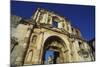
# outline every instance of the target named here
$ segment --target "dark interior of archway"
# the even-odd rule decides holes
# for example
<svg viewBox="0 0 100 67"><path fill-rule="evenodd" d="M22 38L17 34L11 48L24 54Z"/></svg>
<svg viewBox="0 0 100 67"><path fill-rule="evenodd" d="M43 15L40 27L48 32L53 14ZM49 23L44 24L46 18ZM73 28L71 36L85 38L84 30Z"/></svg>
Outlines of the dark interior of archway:
<svg viewBox="0 0 100 67"><path fill-rule="evenodd" d="M64 44L64 42L58 37L54 37L56 36L52 37L51 37L46 40L44 44L43 53L42 60L42 64L56 64L58 60L56 59L60 56L60 52L58 51L62 50L56 46L51 46L50 44L55 41L62 44L63 46ZM49 62L46 61L48 60L51 59L51 61ZM51 47L51 51L50 49ZM56 52L56 50L57 50L57 51ZM48 56L47 57L47 55L48 55Z"/></svg>

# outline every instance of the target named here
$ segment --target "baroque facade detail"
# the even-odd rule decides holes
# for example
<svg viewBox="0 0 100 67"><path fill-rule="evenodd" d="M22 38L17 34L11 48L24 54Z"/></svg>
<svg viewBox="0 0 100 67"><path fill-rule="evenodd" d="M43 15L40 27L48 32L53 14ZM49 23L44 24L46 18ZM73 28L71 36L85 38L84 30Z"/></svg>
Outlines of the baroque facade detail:
<svg viewBox="0 0 100 67"><path fill-rule="evenodd" d="M90 61L94 61L95 59L94 57L93 50L87 41L84 40L79 29L73 27L68 19L55 13L44 9L38 8L37 10L31 18L30 20L26 20L20 17L13 15L11 17L11 65L26 65L43 64L51 64L62 63L79 62ZM48 62L49 63L45 63L45 54L47 50L55 51L54 52L54 57L49 57Z"/></svg>

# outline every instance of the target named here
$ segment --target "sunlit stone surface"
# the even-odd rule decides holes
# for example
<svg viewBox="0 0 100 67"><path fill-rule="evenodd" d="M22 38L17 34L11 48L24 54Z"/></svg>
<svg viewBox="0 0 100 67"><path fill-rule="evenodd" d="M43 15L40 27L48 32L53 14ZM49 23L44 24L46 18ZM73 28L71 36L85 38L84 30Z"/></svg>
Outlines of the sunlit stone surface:
<svg viewBox="0 0 100 67"><path fill-rule="evenodd" d="M95 40L88 42L83 39L80 31L72 26L71 25L70 21L66 18L66 20L64 17L57 14L44 9L38 8L34 15L29 19L31 20L26 20L20 17L12 15L11 18L11 65L26 65L43 64L52 64L65 63L76 62L93 61L95 60L95 49L94 51ZM48 50L53 51L52 56L53 54L53 57L49 55L47 60L45 59L46 55L46 51L50 51Z"/></svg>

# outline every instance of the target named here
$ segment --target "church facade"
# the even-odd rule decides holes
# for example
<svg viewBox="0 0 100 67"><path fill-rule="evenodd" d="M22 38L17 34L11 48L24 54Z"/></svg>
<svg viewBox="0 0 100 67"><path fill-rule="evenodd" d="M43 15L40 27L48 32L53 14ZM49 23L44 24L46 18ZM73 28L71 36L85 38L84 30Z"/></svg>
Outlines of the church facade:
<svg viewBox="0 0 100 67"><path fill-rule="evenodd" d="M31 18L32 19L26 20L20 17L13 15L11 17L11 45L10 49L11 53L11 65L26 65L43 64L51 64L66 63L77 62L94 61L95 59L95 57L93 53L93 50L89 44L82 36L81 31L80 33L79 29L73 27L68 19L53 12L40 8L37 9L37 10ZM49 57L48 62L49 63L45 63L45 55L48 50L54 51L54 57Z"/></svg>

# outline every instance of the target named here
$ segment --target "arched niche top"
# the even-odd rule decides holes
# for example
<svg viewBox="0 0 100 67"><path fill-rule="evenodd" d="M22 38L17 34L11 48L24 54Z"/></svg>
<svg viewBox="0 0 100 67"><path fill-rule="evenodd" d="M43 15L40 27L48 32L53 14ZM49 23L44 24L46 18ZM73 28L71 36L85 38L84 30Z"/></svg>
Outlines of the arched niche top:
<svg viewBox="0 0 100 67"><path fill-rule="evenodd" d="M61 38L58 36L51 36L47 38L44 43L44 48L45 50L48 46L52 46L54 45L49 45L53 42L58 42L60 45L61 46L64 48L66 48L66 45L62 38ZM54 46L57 47L57 45ZM59 45L58 44L58 46L59 46Z"/></svg>
<svg viewBox="0 0 100 67"><path fill-rule="evenodd" d="M59 22L64 22L64 18L62 18L59 16L54 15L53 17L52 15L52 19Z"/></svg>
<svg viewBox="0 0 100 67"><path fill-rule="evenodd" d="M61 37L57 36L51 36L47 38L44 43L43 50L42 59L43 63L44 63L46 51L50 50L56 52L58 52L60 56L60 60L61 58L63 63L66 59L64 59L65 57L63 56L67 54L65 53L69 52L67 50L67 46ZM56 45L52 45L52 43L56 42L54 43L58 42L57 43Z"/></svg>

